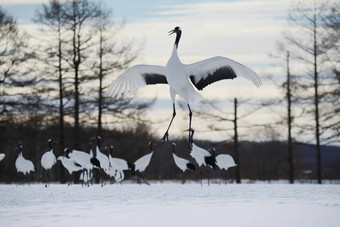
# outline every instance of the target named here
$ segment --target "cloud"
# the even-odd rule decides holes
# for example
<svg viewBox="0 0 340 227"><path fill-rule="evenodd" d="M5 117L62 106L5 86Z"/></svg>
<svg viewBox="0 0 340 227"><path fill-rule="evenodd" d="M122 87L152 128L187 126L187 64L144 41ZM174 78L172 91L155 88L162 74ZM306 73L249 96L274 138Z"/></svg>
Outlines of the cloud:
<svg viewBox="0 0 340 227"><path fill-rule="evenodd" d="M219 2L192 4L176 6L174 5L162 6L159 12L153 12L151 17L145 17L131 23L128 22L126 28L127 32L136 37L145 37L147 41L144 54L146 59L155 56L160 62L164 60L162 56L169 56L172 48L173 37L168 37L166 33L169 30L178 25L182 27L183 35L180 44L179 51L183 60L189 59L193 59L197 56L207 57L214 55L243 56L242 58L256 54L262 54L273 49L276 41L281 35L281 29L285 22L286 10L288 6L287 1L243 1L239 2ZM250 59L256 59L254 56Z"/></svg>
<svg viewBox="0 0 340 227"><path fill-rule="evenodd" d="M32 4L47 3L50 1L48 0L9 0L11 1L7 0L0 0L0 5L3 6L13 5L28 4Z"/></svg>

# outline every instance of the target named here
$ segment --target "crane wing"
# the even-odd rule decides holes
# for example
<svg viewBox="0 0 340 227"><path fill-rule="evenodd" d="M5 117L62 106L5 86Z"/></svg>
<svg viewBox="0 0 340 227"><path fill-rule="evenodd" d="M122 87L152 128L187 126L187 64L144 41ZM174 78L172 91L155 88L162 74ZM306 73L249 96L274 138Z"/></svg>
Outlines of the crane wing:
<svg viewBox="0 0 340 227"><path fill-rule="evenodd" d="M190 155L194 158L198 165L199 166L205 165L205 157L208 157L212 155L209 152L193 143L192 145L192 149Z"/></svg>
<svg viewBox="0 0 340 227"><path fill-rule="evenodd" d="M234 161L234 160L231 155L225 154L221 154L216 157L216 162L220 169L223 169L228 170L228 168L237 166L237 165Z"/></svg>
<svg viewBox="0 0 340 227"><path fill-rule="evenodd" d="M122 172L124 170L128 170L128 165L126 161L126 160L118 158L115 158L110 155L109 154L109 158L111 165L111 167L116 170Z"/></svg>
<svg viewBox="0 0 340 227"><path fill-rule="evenodd" d="M152 156L153 154L153 152L152 152L148 154L143 156L134 162L135 166L135 170L141 172L143 172L149 164Z"/></svg>
<svg viewBox="0 0 340 227"><path fill-rule="evenodd" d="M220 80L227 79L233 79L237 77L242 77L252 81L258 88L261 84L261 79L254 71L247 67L237 62L227 58L217 56L201 61L192 64L186 65L186 69L187 73L191 80L194 86L199 90L201 90L210 84Z"/></svg>
<svg viewBox="0 0 340 227"><path fill-rule="evenodd" d="M100 167L105 171L109 169L110 165L109 158L101 152L98 146L96 146L96 157L99 161L100 163Z"/></svg>
<svg viewBox="0 0 340 227"><path fill-rule="evenodd" d="M189 161L183 158L176 156L178 155L173 154L174 161L177 167L180 169L184 172L186 171L187 167L187 163L189 163Z"/></svg>
<svg viewBox="0 0 340 227"><path fill-rule="evenodd" d="M165 75L165 67L161 66L149 65L135 65L122 74L116 79L112 83L109 87L107 91L107 96L112 97L119 99L121 96L126 97L133 94L136 90L143 86L147 85L162 84L168 84Z"/></svg>
<svg viewBox="0 0 340 227"><path fill-rule="evenodd" d="M6 154L1 153L0 156L0 161L4 159L5 155Z"/></svg>

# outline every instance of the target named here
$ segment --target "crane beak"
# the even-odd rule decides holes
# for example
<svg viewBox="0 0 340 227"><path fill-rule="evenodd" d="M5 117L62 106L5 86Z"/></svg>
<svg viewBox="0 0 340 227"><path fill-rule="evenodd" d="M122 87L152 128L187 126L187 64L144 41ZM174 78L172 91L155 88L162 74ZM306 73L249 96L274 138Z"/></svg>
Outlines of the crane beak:
<svg viewBox="0 0 340 227"><path fill-rule="evenodd" d="M168 32L169 34L167 35L170 35L176 32L175 31L175 30L175 29Z"/></svg>

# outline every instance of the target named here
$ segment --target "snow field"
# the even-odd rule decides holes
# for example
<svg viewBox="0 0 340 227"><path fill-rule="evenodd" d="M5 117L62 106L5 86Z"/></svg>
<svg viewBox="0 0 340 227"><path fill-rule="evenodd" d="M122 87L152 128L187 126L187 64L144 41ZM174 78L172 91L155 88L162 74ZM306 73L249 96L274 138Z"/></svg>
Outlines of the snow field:
<svg viewBox="0 0 340 227"><path fill-rule="evenodd" d="M98 226L182 226L295 226L340 226L340 185L331 185L247 184L238 185L234 184L222 185L215 184L208 186L195 183L185 185L174 183L152 183L151 186L126 183L122 185L114 185L83 187L76 185L71 186L54 184L47 188L40 184L28 186L0 185L0 226Z"/></svg>

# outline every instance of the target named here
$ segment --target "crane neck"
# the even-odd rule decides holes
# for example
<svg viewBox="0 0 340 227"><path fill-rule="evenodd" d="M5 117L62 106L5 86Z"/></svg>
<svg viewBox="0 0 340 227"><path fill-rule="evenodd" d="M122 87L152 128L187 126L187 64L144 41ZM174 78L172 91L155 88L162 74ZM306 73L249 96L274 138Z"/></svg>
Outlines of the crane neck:
<svg viewBox="0 0 340 227"><path fill-rule="evenodd" d="M52 150L52 145L53 147L52 142L50 139L48 142L50 150Z"/></svg>
<svg viewBox="0 0 340 227"><path fill-rule="evenodd" d="M179 41L181 37L181 32L179 29L176 33L176 37L175 44L174 44L177 50L179 42Z"/></svg>
<svg viewBox="0 0 340 227"><path fill-rule="evenodd" d="M171 58L173 62L176 58L177 62L179 59L177 51L177 47L175 43L173 49L171 56L170 60Z"/></svg>

